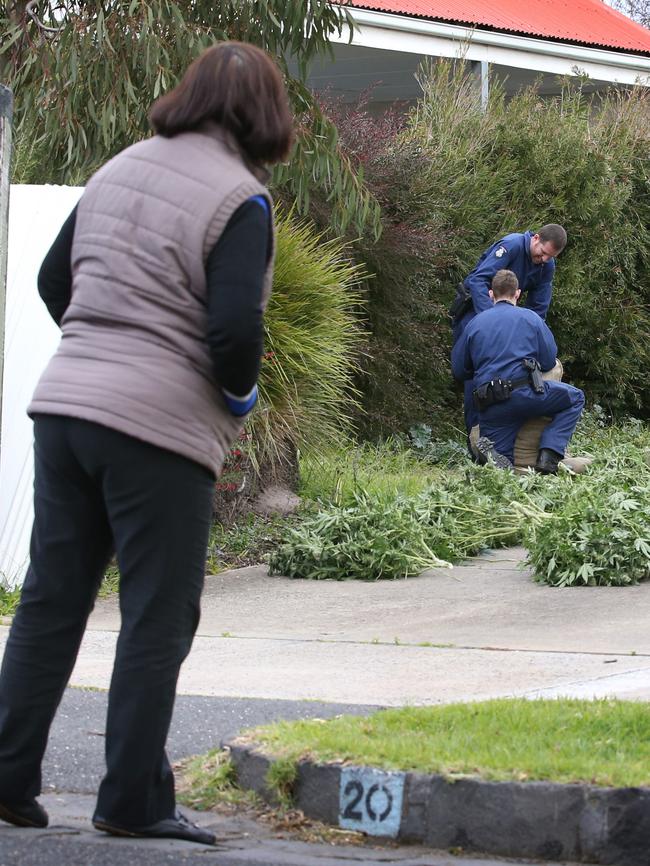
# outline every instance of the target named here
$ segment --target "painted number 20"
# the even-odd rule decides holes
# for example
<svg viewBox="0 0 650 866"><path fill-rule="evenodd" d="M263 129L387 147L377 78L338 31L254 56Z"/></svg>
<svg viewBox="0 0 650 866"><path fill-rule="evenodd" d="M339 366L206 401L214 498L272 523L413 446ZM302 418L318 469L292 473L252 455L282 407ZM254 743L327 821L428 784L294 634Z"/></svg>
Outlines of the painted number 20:
<svg viewBox="0 0 650 866"><path fill-rule="evenodd" d="M357 780L350 780L344 790L344 797L352 796L343 813L343 817L349 820L362 822L364 818L363 812L358 807L361 803L365 808L366 814L371 821L384 822L391 812L393 805L393 796L386 786L373 783L365 793L363 784Z"/></svg>

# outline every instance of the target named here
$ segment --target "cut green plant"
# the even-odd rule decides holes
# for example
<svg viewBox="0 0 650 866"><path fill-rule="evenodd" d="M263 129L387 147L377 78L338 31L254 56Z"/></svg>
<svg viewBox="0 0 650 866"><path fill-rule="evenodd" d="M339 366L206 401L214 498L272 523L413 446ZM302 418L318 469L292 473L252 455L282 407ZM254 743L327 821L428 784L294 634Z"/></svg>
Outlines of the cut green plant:
<svg viewBox="0 0 650 866"><path fill-rule="evenodd" d="M607 786L650 786L650 715L643 703L611 700L585 701L567 699L549 700L500 699L478 703L431 707L412 707L379 711L368 717L340 716L327 721L316 719L277 723L251 731L248 735L266 751L285 762L308 758L319 762L340 761L386 769L442 774L450 779L469 776L493 780L583 782Z"/></svg>
<svg viewBox="0 0 650 866"><path fill-rule="evenodd" d="M621 425L606 424L600 409L588 413L575 439L580 450L593 456L593 463L583 475L574 476L568 471L549 477L500 471L467 463L461 468L432 466L414 456L420 445L400 454L395 445L358 448L320 465L309 460L305 489L321 501L316 513L308 513L283 532L270 557L271 573L314 579L391 579L417 574L427 568L458 562L485 549L524 543L537 580L553 585L622 585L636 583L650 576L650 432L647 426L633 419Z"/></svg>
<svg viewBox="0 0 650 866"><path fill-rule="evenodd" d="M480 469L469 468L466 475L456 475L411 497L393 493L376 493L372 495L362 490L354 492L351 504L322 506L317 513L304 517L297 526L288 529L270 557L270 573L313 579L354 579L369 580L402 578L418 574L428 568L445 567L485 548L517 543L521 535L521 526L527 512L524 504L516 511L495 510L495 489L501 496L506 487L525 501L527 495L524 488L529 482L491 468Z"/></svg>
<svg viewBox="0 0 650 866"><path fill-rule="evenodd" d="M427 543L427 533L417 509L417 501L400 497L371 497L358 492L351 507L332 506L304 519L298 527L289 529L284 541L272 553L270 559L270 573L294 577L341 580L348 579L373 580L408 576L436 566L449 566L446 562L437 557Z"/></svg>
<svg viewBox="0 0 650 866"><path fill-rule="evenodd" d="M650 576L650 468L647 463L647 452L620 444L613 445L598 458L590 474L576 482L552 503L552 508L541 509L525 530L524 537L528 552L528 561L534 570L536 579L554 586L621 586L638 583Z"/></svg>

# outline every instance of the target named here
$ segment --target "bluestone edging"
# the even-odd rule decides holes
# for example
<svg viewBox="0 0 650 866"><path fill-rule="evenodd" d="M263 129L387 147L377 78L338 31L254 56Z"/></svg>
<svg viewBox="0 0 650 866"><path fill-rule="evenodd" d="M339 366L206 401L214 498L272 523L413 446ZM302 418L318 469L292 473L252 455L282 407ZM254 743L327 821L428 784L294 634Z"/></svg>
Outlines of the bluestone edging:
<svg viewBox="0 0 650 866"><path fill-rule="evenodd" d="M293 789L293 802L306 816L334 825L360 829L376 835L390 835L404 842L419 842L436 849L454 848L515 858L522 857L553 861L568 860L615 866L650 866L650 788L608 788L585 784L563 784L547 782L494 782L473 778L450 780L442 776L410 772L392 773L339 763L321 764L301 759ZM256 792L271 804L277 804L276 796L266 783L266 775L274 756L264 754L257 745L239 738L223 744L229 749L239 786ZM382 832L383 819L394 822L394 832ZM401 800L400 814L390 815L390 808Z"/></svg>

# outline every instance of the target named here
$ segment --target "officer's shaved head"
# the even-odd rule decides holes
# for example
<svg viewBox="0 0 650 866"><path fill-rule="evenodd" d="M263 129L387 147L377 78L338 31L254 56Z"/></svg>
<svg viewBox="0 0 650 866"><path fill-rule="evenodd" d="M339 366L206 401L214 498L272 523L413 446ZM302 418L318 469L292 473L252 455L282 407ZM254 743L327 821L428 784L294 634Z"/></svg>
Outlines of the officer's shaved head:
<svg viewBox="0 0 650 866"><path fill-rule="evenodd" d="M513 271L505 269L500 269L493 277L491 285L491 289L495 300L503 298L514 298L519 287L518 279Z"/></svg>

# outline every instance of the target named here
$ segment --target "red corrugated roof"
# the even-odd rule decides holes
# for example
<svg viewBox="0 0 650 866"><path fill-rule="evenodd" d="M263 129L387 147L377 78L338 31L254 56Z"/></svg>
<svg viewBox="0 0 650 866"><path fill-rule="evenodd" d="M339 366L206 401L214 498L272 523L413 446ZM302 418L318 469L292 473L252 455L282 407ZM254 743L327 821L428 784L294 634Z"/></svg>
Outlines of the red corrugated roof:
<svg viewBox="0 0 650 866"><path fill-rule="evenodd" d="M495 30L553 39L596 47L603 47L626 51L650 53L650 31L607 5L601 0L499 0L398 0L349 0L350 5L361 8L428 19L489 28Z"/></svg>

